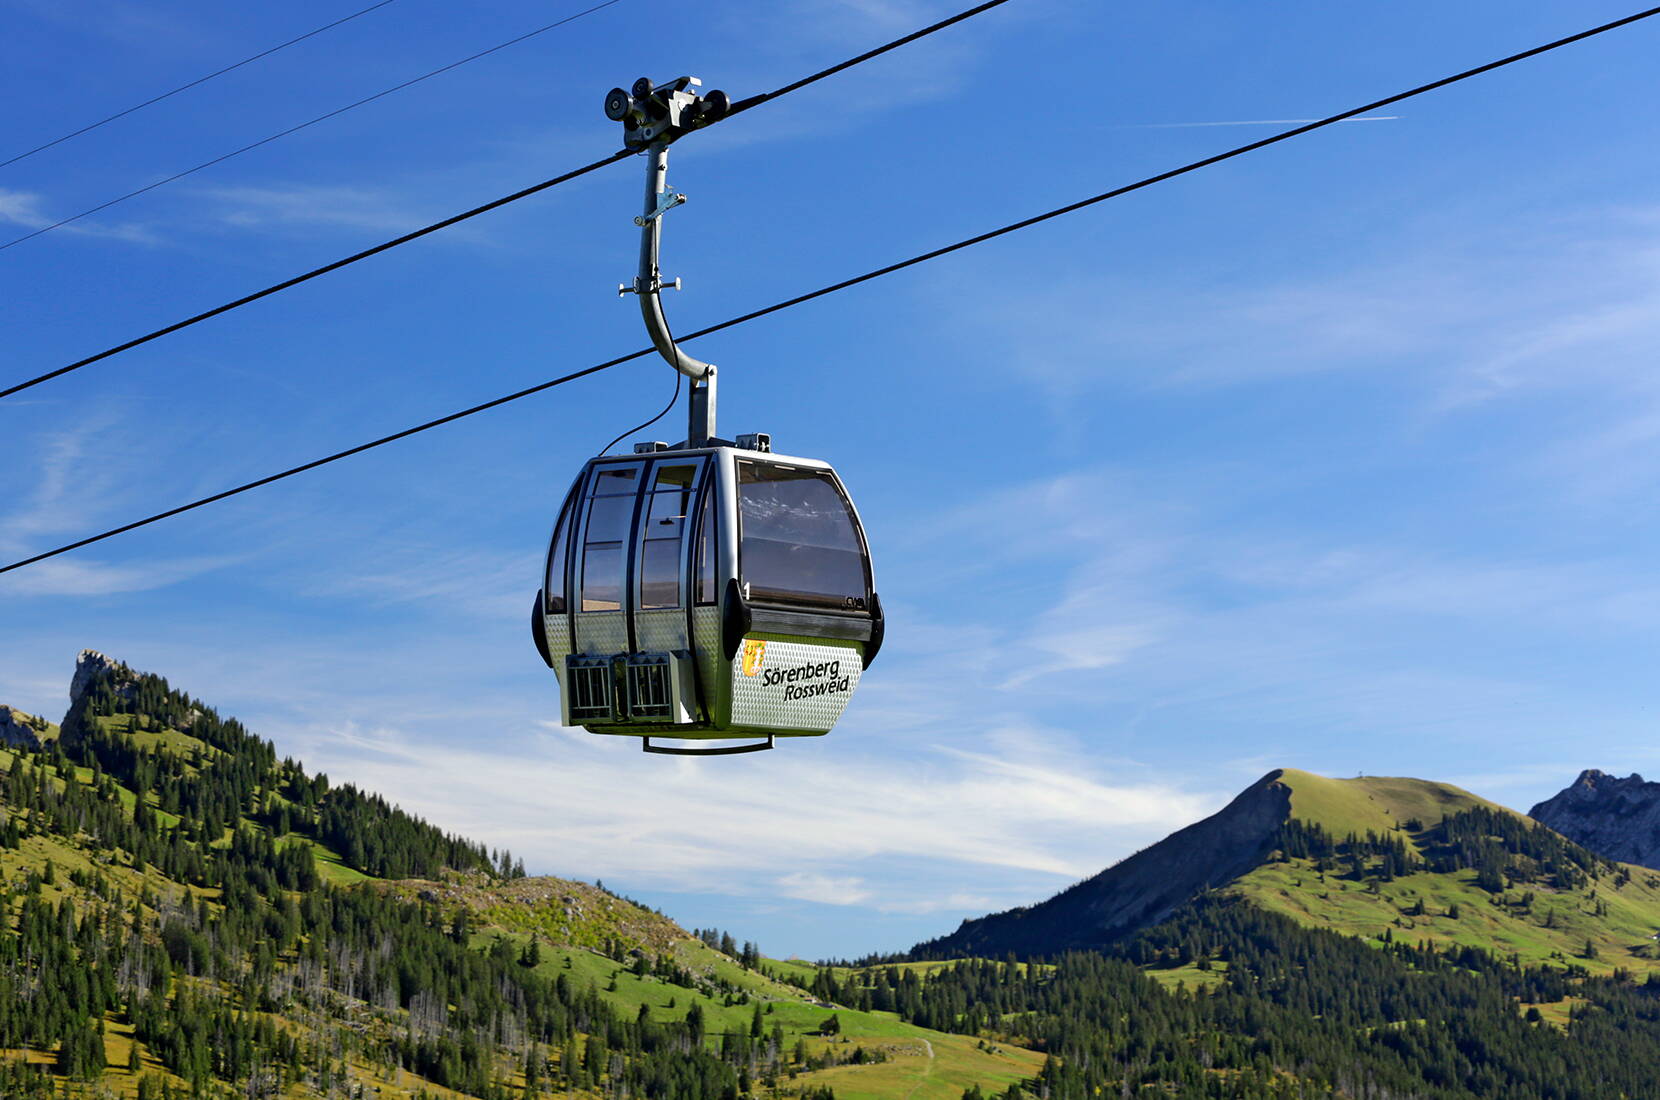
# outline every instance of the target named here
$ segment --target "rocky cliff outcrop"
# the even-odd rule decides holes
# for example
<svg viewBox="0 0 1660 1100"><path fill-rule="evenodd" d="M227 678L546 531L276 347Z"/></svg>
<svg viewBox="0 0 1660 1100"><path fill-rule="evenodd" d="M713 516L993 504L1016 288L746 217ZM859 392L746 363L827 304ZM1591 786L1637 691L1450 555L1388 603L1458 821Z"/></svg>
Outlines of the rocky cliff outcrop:
<svg viewBox="0 0 1660 1100"><path fill-rule="evenodd" d="M19 747L37 751L41 746L41 734L48 728L46 723L32 716L5 705L0 705L0 745Z"/></svg>
<svg viewBox="0 0 1660 1100"><path fill-rule="evenodd" d="M1553 797L1533 807L1529 816L1595 853L1614 860L1660 869L1660 783L1646 781L1636 773L1622 779L1594 768L1582 772L1575 782Z"/></svg>
<svg viewBox="0 0 1660 1100"><path fill-rule="evenodd" d="M74 745L86 729L89 706L86 696L96 685L103 684L119 696L130 697L139 677L130 667L95 650L87 649L79 653L70 689L70 704L62 723L62 738L66 745Z"/></svg>
<svg viewBox="0 0 1660 1100"><path fill-rule="evenodd" d="M130 667L95 650L88 649L80 651L70 689L71 710L92 685L107 674L111 679L111 686L122 694L137 682L137 675Z"/></svg>

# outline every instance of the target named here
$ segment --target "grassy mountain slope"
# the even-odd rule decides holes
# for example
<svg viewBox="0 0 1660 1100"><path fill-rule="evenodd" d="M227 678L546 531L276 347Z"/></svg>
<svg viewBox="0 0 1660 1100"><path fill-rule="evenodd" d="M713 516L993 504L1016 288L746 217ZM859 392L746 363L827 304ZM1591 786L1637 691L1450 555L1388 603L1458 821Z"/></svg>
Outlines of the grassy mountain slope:
<svg viewBox="0 0 1660 1100"><path fill-rule="evenodd" d="M1506 875L1503 889L1483 888L1478 869L1418 870L1381 877L1376 856L1366 861L1370 874L1356 875L1333 860L1323 872L1315 858L1287 858L1283 852L1230 883L1230 889L1255 904L1307 924L1357 936L1484 948L1534 964L1575 964L1595 973L1624 968L1640 975L1660 968L1653 936L1660 931L1660 876L1646 869L1600 861L1585 852L1580 858L1599 871L1571 887L1559 882ZM1526 817L1447 784L1400 778L1332 779L1286 768L1276 781L1289 787L1292 819L1317 827L1332 837L1373 835L1401 839L1412 858L1422 858L1433 843L1431 833L1448 817L1479 809L1505 815L1531 829Z"/></svg>
<svg viewBox="0 0 1660 1100"><path fill-rule="evenodd" d="M1020 1099L1025 1084L1056 1100L1140 1092L1188 1099L1405 1094L1438 1100L1643 1095L1635 1083L1660 1077L1660 980L1639 986L1614 971L1651 965L1629 938L1655 910L1654 884L1454 788L1408 780L1330 780L1295 772L1270 774L1220 813L1062 895L1075 912L1103 921L1158 921L1097 951L1044 964L934 960L839 968L771 960L718 934L695 934L596 885L524 876L512 859L449 835L365 793L309 774L212 709L113 662L85 662L60 738L0 752L0 1097L102 1096L149 1100L325 1097L657 1100L880 1100ZM1006 926L1028 933L1056 928L1057 912L1036 905ZM1517 937L1516 960L1503 958L1505 934Z"/></svg>
<svg viewBox="0 0 1660 1100"><path fill-rule="evenodd" d="M1272 773L1268 779L1289 789L1291 817L1318 824L1336 835L1390 830L1406 820L1417 819L1428 825L1438 824L1446 815L1478 807L1515 813L1450 784L1412 778L1390 777L1331 778L1296 769L1284 768Z"/></svg>
<svg viewBox="0 0 1660 1100"><path fill-rule="evenodd" d="M1221 890L1309 926L1372 939L1477 947L1532 963L1579 967L1596 974L1622 968L1641 975L1660 968L1654 934L1660 931L1660 874L1602 859L1516 813L1448 784L1401 777L1333 778L1282 768L1251 785L1221 811L1040 904L965 922L955 933L917 947L916 957L1040 955L1119 942L1209 891ZM1214 983L1218 977L1186 969L1180 979ZM1460 839L1454 845L1444 835L1450 828Z"/></svg>
<svg viewBox="0 0 1660 1100"><path fill-rule="evenodd" d="M899 1095L954 1100L972 1083L996 1091L1037 1074L1043 1056L1018 1048L984 1049L973 1040L902 1022L895 1013L844 1008L807 992L748 952L740 961L663 917L592 884L523 876L510 858L445 834L372 796L278 760L272 746L160 681L93 654L83 656L62 736L0 750L0 1096L61 1095L306 1097L372 1095L388 1100L465 1096L515 1100L548 1094L726 1100L759 1092L788 1097L831 1081L844 1097ZM10 1007L15 984L49 991Z"/></svg>
<svg viewBox="0 0 1660 1100"><path fill-rule="evenodd" d="M1063 950L1101 947L1163 920L1197 895L1228 883L1258 865L1276 830L1289 817L1289 788L1275 781L1276 773L1247 788L1220 812L1185 828L1039 904L965 921L954 933L918 946L912 956L921 959L1043 955Z"/></svg>

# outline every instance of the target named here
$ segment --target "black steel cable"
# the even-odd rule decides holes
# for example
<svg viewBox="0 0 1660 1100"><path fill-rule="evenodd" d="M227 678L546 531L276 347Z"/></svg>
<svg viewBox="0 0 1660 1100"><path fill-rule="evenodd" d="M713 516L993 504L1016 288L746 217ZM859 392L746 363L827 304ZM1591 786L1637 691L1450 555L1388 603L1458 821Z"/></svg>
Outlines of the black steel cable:
<svg viewBox="0 0 1660 1100"><path fill-rule="evenodd" d="M674 389L670 401L663 410L649 420L625 431L613 439L599 452L599 456L605 455L614 446L628 436L646 429L661 420L672 410L679 399L683 377L682 372L677 368L674 373L676 377ZM666 338L670 346L674 348L676 341L666 316L659 311L662 320ZM661 288L660 273L654 270L651 277Z"/></svg>
<svg viewBox="0 0 1660 1100"><path fill-rule="evenodd" d="M635 433L643 431L660 421L671 411L678 402L684 377L680 371L676 369L675 374L676 380L674 390L669 403L655 416L649 420L627 430L620 434L612 440L600 451L596 457L603 456L626 437Z"/></svg>
<svg viewBox="0 0 1660 1100"><path fill-rule="evenodd" d="M726 117L730 117L774 99L790 93L927 36L1008 2L1008 0L989 0L907 35L770 92L746 98L733 104Z"/></svg>
<svg viewBox="0 0 1660 1100"><path fill-rule="evenodd" d="M626 149L598 161L495 200L232 301L12 386L0 391L0 399L131 349L393 248L557 185L632 155ZM991 0L850 60L834 65L772 92L750 98L734 106L726 117L774 99L846 69L851 66L1008 1Z"/></svg>
<svg viewBox="0 0 1660 1100"><path fill-rule="evenodd" d="M686 335L686 341L713 334L962 249L1146 187L1343 120L1354 115L1416 96L1659 14L1659 6L1376 101L1183 166L995 229L727 320ZM199 500L0 567L2 574L203 506L520 399L651 354L649 347L469 408Z"/></svg>
<svg viewBox="0 0 1660 1100"><path fill-rule="evenodd" d="M647 348L471 407L289 469L238 486L31 557L0 568L0 573L8 572L151 524L355 455L549 389L650 354L654 349Z"/></svg>
<svg viewBox="0 0 1660 1100"><path fill-rule="evenodd" d="M388 5L395 0L379 0L379 2L262 51L235 63L210 73L47 142L0 162L0 169L84 134L256 61Z"/></svg>
<svg viewBox="0 0 1660 1100"><path fill-rule="evenodd" d="M198 314L0 391L0 399L209 319L414 240L572 179L633 155L626 149L582 167L411 232Z"/></svg>
<svg viewBox="0 0 1660 1100"><path fill-rule="evenodd" d="M604 0L584 10L472 55L386 89L196 165L0 244L0 250L4 250L198 172L419 83L468 63L618 3L622 0Z"/></svg>

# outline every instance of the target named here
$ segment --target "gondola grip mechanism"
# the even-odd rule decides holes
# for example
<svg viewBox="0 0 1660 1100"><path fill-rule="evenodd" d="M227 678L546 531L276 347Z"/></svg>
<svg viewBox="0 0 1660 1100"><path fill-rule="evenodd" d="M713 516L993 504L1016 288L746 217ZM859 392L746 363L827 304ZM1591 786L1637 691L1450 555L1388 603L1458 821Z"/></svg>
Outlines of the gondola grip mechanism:
<svg viewBox="0 0 1660 1100"><path fill-rule="evenodd" d="M605 116L623 125L625 147L646 158L646 185L642 213L633 219L641 231L638 271L633 288L654 347L671 366L689 379L687 447L702 447L716 438L716 372L713 365L691 356L676 345L664 314L659 292L667 285L660 276L659 257L663 214L687 201L684 194L670 190L666 182L668 146L687 132L713 124L730 113L731 102L724 92L715 90L699 95L700 79L686 75L660 84L643 76L628 89L614 88L605 97ZM630 289L620 285L619 297Z"/></svg>
<svg viewBox="0 0 1660 1100"><path fill-rule="evenodd" d="M666 191L658 193L656 207L652 210L634 218L634 224L639 227L644 227L650 222L662 216L668 211L687 202L686 194Z"/></svg>

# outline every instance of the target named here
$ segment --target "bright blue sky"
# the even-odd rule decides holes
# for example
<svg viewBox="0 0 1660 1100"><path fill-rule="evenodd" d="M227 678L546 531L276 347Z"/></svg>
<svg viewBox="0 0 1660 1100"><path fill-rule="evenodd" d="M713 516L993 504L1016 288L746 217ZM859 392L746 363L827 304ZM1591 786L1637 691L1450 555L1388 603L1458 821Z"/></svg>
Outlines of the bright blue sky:
<svg viewBox="0 0 1660 1100"><path fill-rule="evenodd" d="M532 870L604 881L693 925L720 924L776 953L847 954L902 948L972 915L1040 898L1213 809L1270 767L1439 777L1524 809L1588 768L1654 768L1660 400L1660 146L1650 114L1660 19L1276 148L697 344L723 370L722 425L837 464L868 522L890 626L888 646L836 732L754 758L680 762L558 727L556 686L531 649L526 620L553 508L585 456L666 401L673 375L648 361L1 579L0 701L59 717L76 651L92 646L169 677L335 777L375 788L444 825L522 854ZM692 201L669 217L664 268L688 284L668 305L681 331L1271 132L1267 126L1175 125L1321 116L1628 12L1616 3L1125 4L1019 1L675 147L670 181ZM640 171L631 162L0 403L0 551L8 560L641 346L637 312L611 289L632 274ZM692 72L741 99L953 11L956 0L781 0L672 6L623 3L0 255L3 380L22 378L610 151L618 136L599 108L610 86ZM0 172L0 219L12 236L586 6L506 0L486 7L400 0L348 25ZM351 4L3 0L4 157L354 9Z"/></svg>

